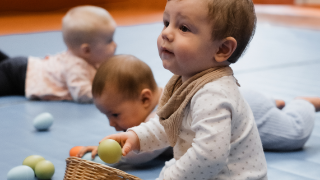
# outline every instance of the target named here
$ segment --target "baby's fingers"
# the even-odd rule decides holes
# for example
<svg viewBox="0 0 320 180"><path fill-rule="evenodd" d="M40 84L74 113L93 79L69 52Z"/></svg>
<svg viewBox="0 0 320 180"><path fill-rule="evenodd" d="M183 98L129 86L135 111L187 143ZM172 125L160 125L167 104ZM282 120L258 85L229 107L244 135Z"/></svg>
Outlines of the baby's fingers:
<svg viewBox="0 0 320 180"><path fill-rule="evenodd" d="M92 150L92 159L94 159L97 154L98 150L97 148L96 148Z"/></svg>
<svg viewBox="0 0 320 180"><path fill-rule="evenodd" d="M99 144L103 141L108 139L112 139L118 142L121 140L120 139L117 134L112 134L114 135L110 135L105 137L101 140L100 140ZM119 138L119 141L118 140Z"/></svg>
<svg viewBox="0 0 320 180"><path fill-rule="evenodd" d="M82 148L81 148L77 155L77 157L81 158L88 150L88 147L84 147Z"/></svg>
<svg viewBox="0 0 320 180"><path fill-rule="evenodd" d="M122 155L125 156L131 151L132 147L133 146L129 143L125 143L122 149Z"/></svg>

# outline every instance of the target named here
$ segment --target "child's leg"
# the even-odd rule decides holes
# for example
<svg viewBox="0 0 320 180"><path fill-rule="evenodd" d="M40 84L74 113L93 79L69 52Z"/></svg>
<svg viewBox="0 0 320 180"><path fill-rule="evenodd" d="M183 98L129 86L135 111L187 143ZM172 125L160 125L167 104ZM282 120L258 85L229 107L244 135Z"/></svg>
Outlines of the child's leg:
<svg viewBox="0 0 320 180"><path fill-rule="evenodd" d="M10 58L8 56L1 51L0 52L0 62L4 60Z"/></svg>
<svg viewBox="0 0 320 180"><path fill-rule="evenodd" d="M242 93L252 110L259 132L264 149L269 150L274 150L283 151L294 150L302 148L305 143L308 139L313 129L315 116L315 107L309 102L304 100L296 99L287 104L281 111L273 101L269 98L255 91L247 90L242 90Z"/></svg>
<svg viewBox="0 0 320 180"><path fill-rule="evenodd" d="M28 58L26 57L15 57L17 58L12 58L2 62L0 62L0 96L13 95L25 95L25 82L27 66Z"/></svg>

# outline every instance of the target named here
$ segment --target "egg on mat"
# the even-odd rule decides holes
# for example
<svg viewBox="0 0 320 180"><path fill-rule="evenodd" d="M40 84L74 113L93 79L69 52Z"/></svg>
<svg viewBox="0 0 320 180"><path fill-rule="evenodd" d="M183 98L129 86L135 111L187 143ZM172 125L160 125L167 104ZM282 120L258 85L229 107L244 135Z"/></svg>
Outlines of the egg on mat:
<svg viewBox="0 0 320 180"><path fill-rule="evenodd" d="M22 165L15 167L10 170L7 175L7 180L34 180L35 175L33 169L30 167L25 165Z"/></svg>
<svg viewBox="0 0 320 180"><path fill-rule="evenodd" d="M53 124L53 120L54 120L53 116L49 113L45 112L46 113L42 113L35 117L33 121L33 124L36 129L41 131L46 130Z"/></svg>
<svg viewBox="0 0 320 180"><path fill-rule="evenodd" d="M55 169L54 164L47 160L43 160L36 164L35 171L35 173L38 179L44 180L47 179L52 179L50 178L54 175Z"/></svg>
<svg viewBox="0 0 320 180"><path fill-rule="evenodd" d="M101 142L98 147L98 154L101 159L102 160L107 163L110 164L118 163L122 156L122 151L121 147L117 141L110 139L108 139Z"/></svg>
<svg viewBox="0 0 320 180"><path fill-rule="evenodd" d="M37 155L30 155L32 156L27 156L29 157L25 158L22 164L30 167L34 170L35 170L35 167L37 163L43 160L44 160L46 159L41 156Z"/></svg>
<svg viewBox="0 0 320 180"><path fill-rule="evenodd" d="M76 146L72 148L71 148L69 152L69 155L72 156L76 157L76 156L81 149L82 148L84 147L82 146Z"/></svg>

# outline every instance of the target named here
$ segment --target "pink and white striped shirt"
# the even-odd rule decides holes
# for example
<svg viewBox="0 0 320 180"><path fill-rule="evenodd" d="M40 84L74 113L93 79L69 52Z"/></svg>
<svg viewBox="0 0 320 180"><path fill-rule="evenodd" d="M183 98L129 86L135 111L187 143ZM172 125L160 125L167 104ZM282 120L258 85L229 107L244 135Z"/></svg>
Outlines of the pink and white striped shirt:
<svg viewBox="0 0 320 180"><path fill-rule="evenodd" d="M53 56L48 56L42 59L35 57L28 57L28 63L26 76L25 93L27 98L33 100L61 100L74 101L80 103L92 103L93 101L91 90L92 86L93 79L97 70L91 65L83 59L74 55L71 52L67 51Z"/></svg>

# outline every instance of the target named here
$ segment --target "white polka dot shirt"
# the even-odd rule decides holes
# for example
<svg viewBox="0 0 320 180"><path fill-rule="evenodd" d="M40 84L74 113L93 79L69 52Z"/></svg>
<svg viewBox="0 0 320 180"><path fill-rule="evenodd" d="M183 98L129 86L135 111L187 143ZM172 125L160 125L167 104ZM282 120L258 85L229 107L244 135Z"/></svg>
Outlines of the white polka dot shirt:
<svg viewBox="0 0 320 180"><path fill-rule="evenodd" d="M183 120L180 129L178 140L174 147L174 157L175 161L169 166L166 165L161 172L159 179L171 180L176 179L203 180L246 180L267 179L267 166L258 131L250 108L241 95L235 80L234 76L226 76L207 84L195 94L191 101L184 111ZM139 136L140 142L140 152L151 151L169 146L169 145L164 129L157 117L136 127L129 129L134 131Z"/></svg>

